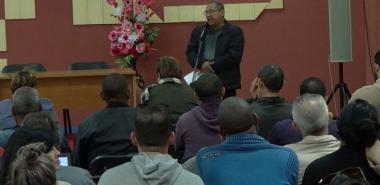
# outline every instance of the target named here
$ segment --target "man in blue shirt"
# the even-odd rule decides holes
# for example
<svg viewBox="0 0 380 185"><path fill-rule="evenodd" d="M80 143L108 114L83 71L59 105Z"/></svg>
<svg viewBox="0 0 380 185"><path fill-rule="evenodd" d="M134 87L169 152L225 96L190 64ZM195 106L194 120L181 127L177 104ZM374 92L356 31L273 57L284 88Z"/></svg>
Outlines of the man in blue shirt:
<svg viewBox="0 0 380 185"><path fill-rule="evenodd" d="M206 185L216 184L221 185L231 185L235 184L244 185L252 184L269 185L293 185L297 184L298 168L298 159L295 153L289 149L283 147L270 144L264 139L256 134L256 129L258 122L255 115L251 113L249 104L244 100L237 97L230 97L222 102L218 110L218 120L220 127L220 132L224 140L222 144L216 145L202 149L197 155L197 162L199 174Z"/></svg>

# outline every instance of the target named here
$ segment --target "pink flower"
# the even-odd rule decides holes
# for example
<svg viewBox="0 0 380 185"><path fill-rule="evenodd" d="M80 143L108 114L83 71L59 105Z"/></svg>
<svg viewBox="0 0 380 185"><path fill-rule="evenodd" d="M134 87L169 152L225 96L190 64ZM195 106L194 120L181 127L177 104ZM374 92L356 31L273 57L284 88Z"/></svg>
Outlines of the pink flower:
<svg viewBox="0 0 380 185"><path fill-rule="evenodd" d="M141 3L150 7L151 6L154 4L154 0L140 0Z"/></svg>
<svg viewBox="0 0 380 185"><path fill-rule="evenodd" d="M117 7L118 3L117 4L116 0L107 0L108 4L113 5L111 6Z"/></svg>
<svg viewBox="0 0 380 185"><path fill-rule="evenodd" d="M138 22L137 21L134 25L134 27L138 32L142 32L140 31L144 30L144 25Z"/></svg>
<svg viewBox="0 0 380 185"><path fill-rule="evenodd" d="M108 36L110 41L115 41L117 39L118 33L118 32L114 30L110 32Z"/></svg>
<svg viewBox="0 0 380 185"><path fill-rule="evenodd" d="M127 15L131 14L133 11L133 10L132 6L125 6L123 10L123 13Z"/></svg>
<svg viewBox="0 0 380 185"><path fill-rule="evenodd" d="M141 43L136 46L136 51L139 53L144 53L145 49L145 43Z"/></svg>
<svg viewBox="0 0 380 185"><path fill-rule="evenodd" d="M142 31L140 32L138 32L138 39L144 40L145 36L144 32Z"/></svg>
<svg viewBox="0 0 380 185"><path fill-rule="evenodd" d="M122 24L122 29L125 30L131 29L133 26L133 24L132 23L128 21L124 21Z"/></svg>
<svg viewBox="0 0 380 185"><path fill-rule="evenodd" d="M120 53L121 55L125 55L129 54L130 50L130 48L124 47L120 49Z"/></svg>
<svg viewBox="0 0 380 185"><path fill-rule="evenodd" d="M126 48L131 49L133 46L133 44L128 40L126 40L125 46Z"/></svg>
<svg viewBox="0 0 380 185"><path fill-rule="evenodd" d="M114 56L118 56L120 54L120 50L116 47L112 47L114 48L111 48L111 55Z"/></svg>

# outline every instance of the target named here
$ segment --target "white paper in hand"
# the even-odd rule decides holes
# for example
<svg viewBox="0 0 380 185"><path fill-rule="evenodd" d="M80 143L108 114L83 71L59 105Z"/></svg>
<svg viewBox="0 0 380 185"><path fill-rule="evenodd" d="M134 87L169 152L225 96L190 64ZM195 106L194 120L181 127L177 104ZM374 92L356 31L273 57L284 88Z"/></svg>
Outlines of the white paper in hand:
<svg viewBox="0 0 380 185"><path fill-rule="evenodd" d="M194 75L195 74L194 81L195 81L204 73L199 72L201 71L197 71L194 73L194 71L193 71L185 76L184 77L185 82L189 85L193 82L193 77Z"/></svg>

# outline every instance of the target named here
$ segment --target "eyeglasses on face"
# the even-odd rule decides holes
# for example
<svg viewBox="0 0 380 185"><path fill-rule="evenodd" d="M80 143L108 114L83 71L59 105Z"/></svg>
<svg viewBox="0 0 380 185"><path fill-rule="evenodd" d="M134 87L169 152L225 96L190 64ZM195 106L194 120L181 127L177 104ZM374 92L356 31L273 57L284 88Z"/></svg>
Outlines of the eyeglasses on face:
<svg viewBox="0 0 380 185"><path fill-rule="evenodd" d="M221 10L212 9L208 9L210 10L205 10L203 13L204 15L213 14L220 11Z"/></svg>

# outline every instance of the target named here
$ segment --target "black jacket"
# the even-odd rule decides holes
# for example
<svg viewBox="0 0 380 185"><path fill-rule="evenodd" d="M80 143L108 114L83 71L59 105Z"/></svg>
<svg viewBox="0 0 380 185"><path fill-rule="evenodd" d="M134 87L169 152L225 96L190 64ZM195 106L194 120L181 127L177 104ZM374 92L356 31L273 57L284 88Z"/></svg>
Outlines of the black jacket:
<svg viewBox="0 0 380 185"><path fill-rule="evenodd" d="M217 40L216 45L214 62L215 62L212 66L213 69L222 81L227 90L232 89L239 89L241 86L240 63L242 58L244 47L244 34L241 28L237 26L230 24L226 20L222 31ZM186 53L188 61L193 68L196 62L201 36L203 29L205 29L204 35L202 37L203 43L210 28L206 25L207 26L199 26L195 28L192 32L190 40L188 44ZM200 68L205 60L203 57L204 48L204 44L202 44L200 56L197 68Z"/></svg>
<svg viewBox="0 0 380 185"><path fill-rule="evenodd" d="M74 163L78 166L87 169L89 164L92 159L100 155L123 155L131 153L136 153L137 149L133 145L130 136L131 132L134 130L135 126L136 109L124 104L114 102L116 103L109 104L106 108L95 113L88 117L79 125L79 129L76 138L76 148L74 152Z"/></svg>

